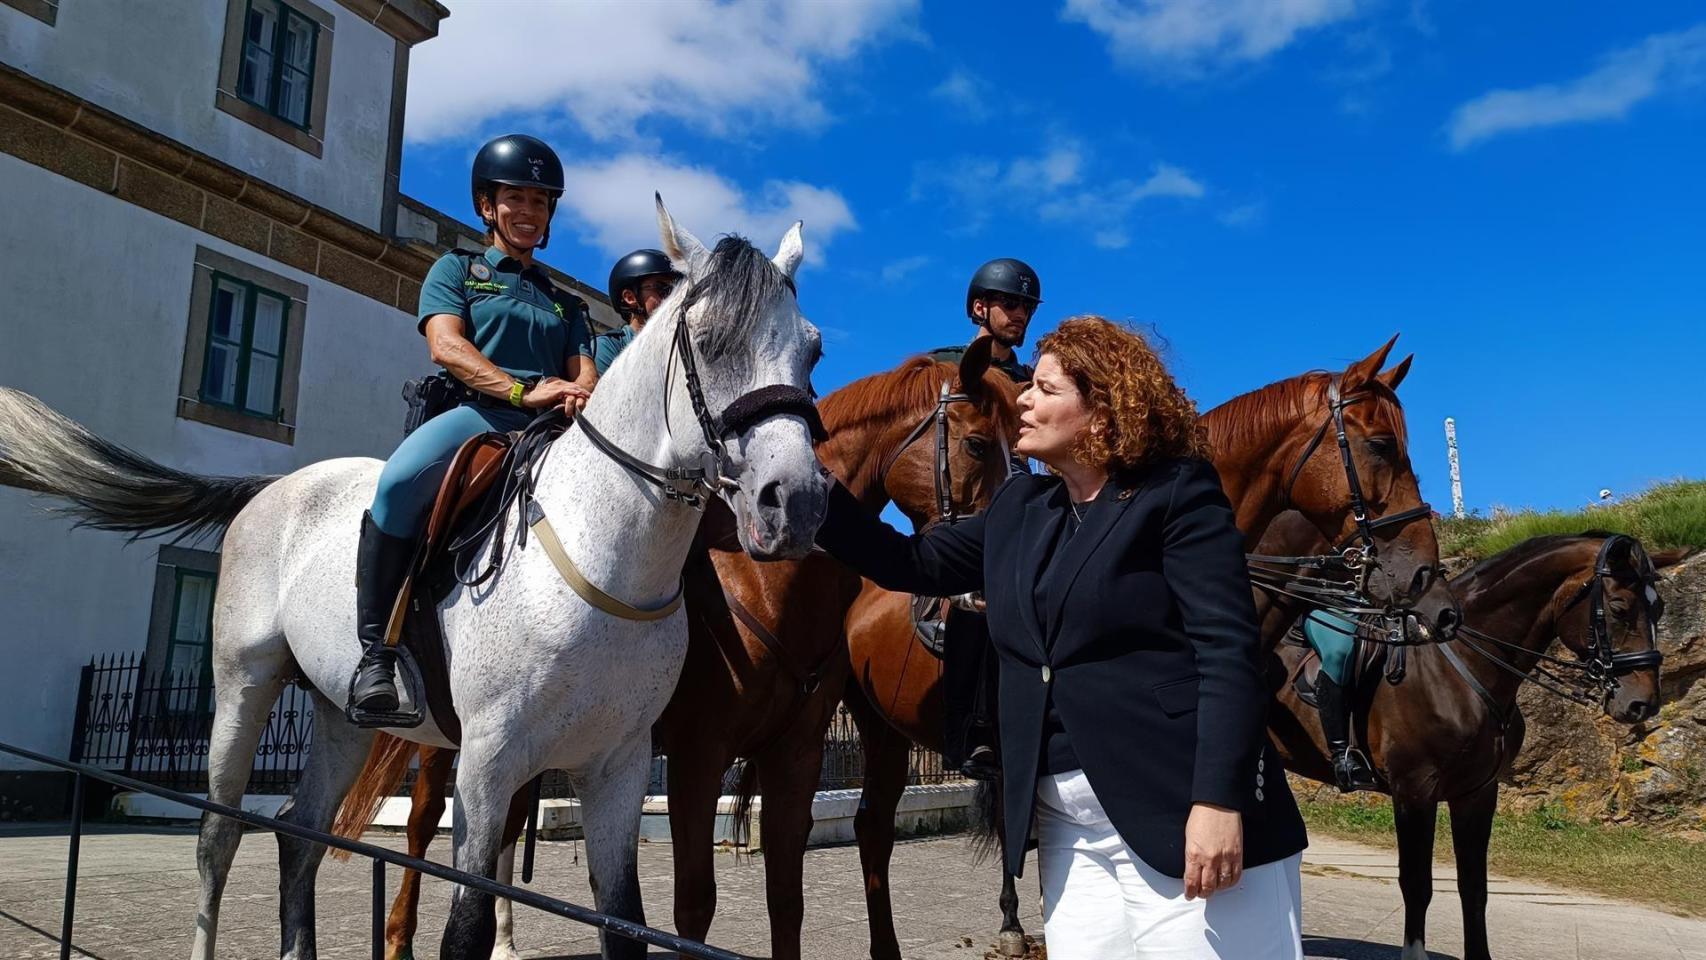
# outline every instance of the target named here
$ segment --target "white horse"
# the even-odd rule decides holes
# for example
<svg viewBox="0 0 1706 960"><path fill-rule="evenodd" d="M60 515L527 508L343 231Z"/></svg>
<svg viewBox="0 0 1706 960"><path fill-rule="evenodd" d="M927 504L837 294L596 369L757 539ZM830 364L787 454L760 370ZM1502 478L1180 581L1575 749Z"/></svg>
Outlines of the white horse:
<svg viewBox="0 0 1706 960"><path fill-rule="evenodd" d="M70 501L69 511L93 526L144 533L226 528L211 651L216 703L208 756L210 800L239 805L270 709L285 683L300 676L316 693L314 742L300 780L280 818L325 831L364 760L372 734L346 722L342 704L361 649L355 634L354 569L361 514L372 498L381 462L355 458L318 462L281 478L208 478L175 472L96 437L22 393L0 388L0 476ZM568 770L581 801L596 908L636 922L644 919L637 874L637 837L649 761L649 732L676 684L688 638L683 612L647 621L620 618L590 605L567 584L536 538L529 538L493 582L454 590L440 606L452 695L462 732L454 827L455 866L486 877L494 876L507 808L516 790L546 768ZM810 410L801 410L821 338L799 311L792 280L803 254L799 223L788 231L773 262L740 238L725 237L712 252L672 220L658 198L662 244L685 279L601 381L583 416L619 450L658 467L705 468L740 519L740 540L755 557L800 557L809 550L826 503L826 475L814 455ZM680 592L680 572L701 515L595 447L584 430L572 429L557 441L537 480L536 499L584 579L622 603L641 609L662 607ZM325 846L280 836L282 956L289 960L315 957L314 881ZM197 854L201 888L192 958L214 956L221 896L240 837L239 823L210 815L203 817ZM493 951L493 897L458 886L440 950L443 960L484 960ZM451 746L412 683L402 693L428 715L419 727L389 732L426 744ZM605 934L605 957L643 957L645 945Z"/></svg>

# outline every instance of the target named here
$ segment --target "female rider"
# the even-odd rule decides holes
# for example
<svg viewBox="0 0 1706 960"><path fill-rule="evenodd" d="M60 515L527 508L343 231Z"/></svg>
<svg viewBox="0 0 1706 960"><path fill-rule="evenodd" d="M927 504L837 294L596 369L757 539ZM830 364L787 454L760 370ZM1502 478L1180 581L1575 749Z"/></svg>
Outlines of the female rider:
<svg viewBox="0 0 1706 960"><path fill-rule="evenodd" d="M462 443L481 432L520 430L540 411L559 404L571 415L584 405L596 380L585 303L558 289L534 259L534 251L547 245L550 220L564 184L562 162L545 143L527 135L508 135L485 144L473 160L471 183L473 206L488 231L488 248L481 254L458 250L445 254L431 267L421 290L417 317L432 357L459 385L463 402L423 424L403 441L382 470L371 509L363 516L357 565L357 633L364 650L351 683L346 714L360 726L402 726L395 675L396 652L385 637L392 609L413 556L416 541L448 465Z"/></svg>

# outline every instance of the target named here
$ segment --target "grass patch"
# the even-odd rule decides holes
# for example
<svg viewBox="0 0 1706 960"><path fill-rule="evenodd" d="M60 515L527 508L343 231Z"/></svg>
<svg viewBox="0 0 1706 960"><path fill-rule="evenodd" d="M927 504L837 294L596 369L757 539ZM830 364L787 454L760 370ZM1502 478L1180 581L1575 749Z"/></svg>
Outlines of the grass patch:
<svg viewBox="0 0 1706 960"><path fill-rule="evenodd" d="M1442 555L1483 558L1500 552L1533 537L1551 534L1577 534L1591 529L1635 535L1649 551L1677 548L1706 549L1706 480L1679 480L1658 484L1636 496L1608 506L1574 511L1496 511L1491 518L1473 514L1463 518L1442 517L1437 523Z"/></svg>
<svg viewBox="0 0 1706 960"><path fill-rule="evenodd" d="M1546 806L1525 815L1496 815L1488 856L1490 872L1662 906L1683 915L1706 916L1706 845L1632 826L1581 823L1566 816L1560 807ZM1396 846L1391 805L1384 797L1338 801L1301 800L1299 805L1311 831L1390 848ZM1453 852L1447 807L1440 805L1436 832L1435 859L1451 863Z"/></svg>

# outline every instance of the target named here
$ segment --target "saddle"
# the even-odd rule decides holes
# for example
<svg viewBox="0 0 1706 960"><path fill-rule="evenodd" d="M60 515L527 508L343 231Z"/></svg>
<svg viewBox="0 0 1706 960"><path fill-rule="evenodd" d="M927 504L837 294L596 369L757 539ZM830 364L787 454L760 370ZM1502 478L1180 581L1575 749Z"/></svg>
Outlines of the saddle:
<svg viewBox="0 0 1706 960"><path fill-rule="evenodd" d="M432 713L441 731L454 742L460 742L460 723L451 699L442 625L437 605L459 580L458 552L450 549L461 534L505 508L495 493L509 453L515 445L516 434L489 432L468 439L456 452L441 483L410 570L398 594L387 631L388 642L404 649L419 671L421 698Z"/></svg>
<svg viewBox="0 0 1706 960"><path fill-rule="evenodd" d="M941 660L944 656L946 637L946 618L952 603L951 599L916 595L911 598L911 613L915 638L936 659Z"/></svg>

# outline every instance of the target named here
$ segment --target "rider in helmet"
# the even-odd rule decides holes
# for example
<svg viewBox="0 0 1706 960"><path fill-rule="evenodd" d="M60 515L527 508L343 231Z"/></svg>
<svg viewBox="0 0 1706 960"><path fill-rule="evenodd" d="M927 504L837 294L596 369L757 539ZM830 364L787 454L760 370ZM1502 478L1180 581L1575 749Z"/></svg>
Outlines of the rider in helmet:
<svg viewBox="0 0 1706 960"><path fill-rule="evenodd" d="M1313 692L1336 782L1342 793L1378 787L1372 767L1366 755L1351 744L1351 686L1349 682L1350 665L1354 662L1358 630L1356 622L1330 610L1316 609L1305 615L1302 622L1302 631L1305 639L1318 655L1320 665L1313 684Z"/></svg>
<svg viewBox="0 0 1706 960"><path fill-rule="evenodd" d="M395 678L396 648L388 644L387 630L394 605L413 558L416 541L452 457L465 440L486 431L517 431L547 408L560 407L573 414L585 404L596 381L585 302L557 288L533 255L547 245L550 221L564 184L562 163L547 144L527 135L508 135L485 144L472 162L471 191L475 212L486 227L488 247L482 253L455 249L432 266L421 289L417 314L432 357L452 378L461 403L425 422L402 442L380 472L372 507L363 517L357 563L357 635L364 649L350 687L345 713L360 726L396 726L414 720L398 714L400 700Z"/></svg>
<svg viewBox="0 0 1706 960"><path fill-rule="evenodd" d="M619 259L611 270L608 287L611 304L626 321L625 325L610 333L600 335L595 340L594 358L597 372L601 375L642 328L662 301L667 298L680 278L665 253L654 249L638 249Z"/></svg>
<svg viewBox="0 0 1706 960"><path fill-rule="evenodd" d="M945 756L950 764L958 764L965 776L992 781L999 770L994 738L995 675L988 658L988 625L983 615L957 606L951 607L943 624L943 680L946 722L944 733ZM1023 344L1026 331L1041 298L1040 278L1028 264L1014 258L997 258L980 266L971 279L966 296L966 315L979 327L975 338L992 338L992 365L1018 384L1030 382L1034 371L1019 360L1014 350ZM929 358L957 365L967 347L953 346L930 351Z"/></svg>
<svg viewBox="0 0 1706 960"><path fill-rule="evenodd" d="M1039 276L1028 264L1013 258L998 258L983 264L971 278L966 297L966 314L979 328L975 338L989 337L993 339L992 365L1003 371L1016 383L1027 383L1032 377L1032 369L1018 360L1015 349L1023 344L1027 328L1041 299L1041 288ZM930 351L930 359L957 364L966 346L949 346Z"/></svg>

